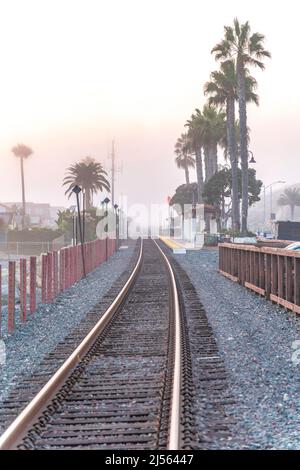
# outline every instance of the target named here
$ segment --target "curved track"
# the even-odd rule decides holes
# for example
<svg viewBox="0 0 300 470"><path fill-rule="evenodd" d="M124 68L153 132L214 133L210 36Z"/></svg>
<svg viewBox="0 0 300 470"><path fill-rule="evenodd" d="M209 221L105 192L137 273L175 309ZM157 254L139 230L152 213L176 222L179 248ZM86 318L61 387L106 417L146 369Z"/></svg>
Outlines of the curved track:
<svg viewBox="0 0 300 470"><path fill-rule="evenodd" d="M187 446L184 440L186 429L182 432L181 423L189 423L184 417L181 404L186 401L183 369L186 362L182 345L186 340L181 325L180 301L172 268L167 258L158 245L151 240L145 240L141 245L137 262L128 280L99 321L60 368L26 407L0 438L0 449L22 448L30 449L179 449Z"/></svg>

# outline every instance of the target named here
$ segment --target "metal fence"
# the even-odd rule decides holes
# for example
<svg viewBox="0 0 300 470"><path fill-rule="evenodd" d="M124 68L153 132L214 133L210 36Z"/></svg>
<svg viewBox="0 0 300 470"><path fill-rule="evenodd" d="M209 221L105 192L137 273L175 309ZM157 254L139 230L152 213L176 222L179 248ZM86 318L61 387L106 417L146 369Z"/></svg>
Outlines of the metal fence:
<svg viewBox="0 0 300 470"><path fill-rule="evenodd" d="M0 259L17 259L21 256L37 256L45 252L53 251L57 251L62 248L65 244L64 237L62 236L51 241L39 242L0 242Z"/></svg>
<svg viewBox="0 0 300 470"><path fill-rule="evenodd" d="M287 250L280 248L260 247L245 245L238 245L227 243L219 244L219 272L231 280L239 283L247 288L288 309L300 314L300 252Z"/></svg>

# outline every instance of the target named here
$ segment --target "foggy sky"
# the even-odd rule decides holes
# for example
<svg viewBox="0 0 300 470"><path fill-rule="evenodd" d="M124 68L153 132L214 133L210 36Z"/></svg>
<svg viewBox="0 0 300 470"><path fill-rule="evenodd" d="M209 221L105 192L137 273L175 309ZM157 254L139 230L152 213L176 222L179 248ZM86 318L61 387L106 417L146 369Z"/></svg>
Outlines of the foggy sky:
<svg viewBox="0 0 300 470"><path fill-rule="evenodd" d="M115 139L118 164L123 160L123 174L118 173L116 184L117 194L128 194L130 202L164 202L179 184L184 183L184 171L177 169L174 163L174 143L184 129L184 124L195 108L204 105L203 86L217 66L209 51L222 37L224 24L230 24L236 15L242 21L249 20L253 31L263 32L267 37L266 47L272 52L272 60L266 60L266 72L252 71L259 83L260 107L249 106L249 124L251 128L251 149L255 154L257 174L267 184L280 178L292 184L298 182L300 89L299 85L298 32L299 7L296 0L265 2L260 1L244 2L232 0L203 3L199 0L72 0L20 0L0 1L0 32L1 55L0 94L0 201L21 200L20 178L18 160L12 156L10 148L20 141L32 147L35 154L25 163L26 199L33 202L48 202L58 205L68 205L61 184L65 169L68 165L87 155L93 156L108 166L107 154L111 139Z"/></svg>

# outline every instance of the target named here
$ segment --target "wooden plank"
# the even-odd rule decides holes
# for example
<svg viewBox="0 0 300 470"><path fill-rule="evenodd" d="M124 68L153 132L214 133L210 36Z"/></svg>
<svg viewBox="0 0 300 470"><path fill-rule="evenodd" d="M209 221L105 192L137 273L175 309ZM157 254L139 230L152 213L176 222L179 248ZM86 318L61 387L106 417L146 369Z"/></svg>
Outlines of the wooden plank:
<svg viewBox="0 0 300 470"><path fill-rule="evenodd" d="M271 255L269 254L265 254L265 265L266 269L265 274L265 286L266 298L270 299L271 289Z"/></svg>
<svg viewBox="0 0 300 470"><path fill-rule="evenodd" d="M15 324L15 280L16 262L14 261L9 261L8 266L8 272L9 270L8 279L8 332L11 333L13 332Z"/></svg>
<svg viewBox="0 0 300 470"><path fill-rule="evenodd" d="M250 283L246 282L245 285L245 287L261 295L261 296L265 296L265 290L258 287Z"/></svg>
<svg viewBox="0 0 300 470"><path fill-rule="evenodd" d="M292 302L293 300L293 259L289 257L285 257L285 270L286 274L285 287L285 298L288 302Z"/></svg>
<svg viewBox="0 0 300 470"><path fill-rule="evenodd" d="M259 287L265 291L265 256L263 253L259 253Z"/></svg>
<svg viewBox="0 0 300 470"><path fill-rule="evenodd" d="M277 295L278 293L278 270L277 255L273 254L272 253L271 260L271 292L273 295Z"/></svg>
<svg viewBox="0 0 300 470"><path fill-rule="evenodd" d="M300 306L300 259L294 258L294 303L295 305Z"/></svg>
<svg viewBox="0 0 300 470"><path fill-rule="evenodd" d="M284 297L284 293L285 275L285 264L284 259L282 256L278 256L278 297L282 298Z"/></svg>
<svg viewBox="0 0 300 470"><path fill-rule="evenodd" d="M249 263L249 280L248 278L249 283L253 284L254 278L254 254L251 250L249 253L249 259L248 257Z"/></svg>
<svg viewBox="0 0 300 470"><path fill-rule="evenodd" d="M294 304L288 301L277 296L271 294L270 299L271 300L286 308L287 309L288 309L295 312L295 313L300 314L300 306Z"/></svg>
<svg viewBox="0 0 300 470"><path fill-rule="evenodd" d="M231 280L232 281L237 283L238 282L238 278L234 276L233 276L230 274L219 269L218 272L224 276L225 277Z"/></svg>
<svg viewBox="0 0 300 470"><path fill-rule="evenodd" d="M36 310L36 296L37 276L37 268L36 257L31 255L30 260L30 314L33 314Z"/></svg>

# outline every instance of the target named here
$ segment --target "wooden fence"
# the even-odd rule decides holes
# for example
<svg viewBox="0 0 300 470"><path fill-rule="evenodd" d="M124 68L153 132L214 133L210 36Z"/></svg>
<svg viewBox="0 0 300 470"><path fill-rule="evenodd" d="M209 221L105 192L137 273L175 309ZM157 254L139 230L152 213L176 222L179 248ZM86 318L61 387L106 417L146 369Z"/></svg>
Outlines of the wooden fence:
<svg viewBox="0 0 300 470"><path fill-rule="evenodd" d="M19 288L20 320L23 324L27 319L27 314L33 315L37 308L38 301L37 296L38 278L40 278L41 300L42 303L52 302L56 297L81 279L83 275L83 271L81 249L81 245L63 247L60 251L53 251L41 255L40 269L40 273L37 272L37 257L31 256L28 260L22 257L19 261L19 267L16 261L8 261L7 292L7 315L5 318L8 333L12 333L15 327L16 293L16 275L18 267L19 281ZM116 250L116 239L108 239L106 240L97 240L84 243L84 253L86 273L90 272L111 256ZM1 338L2 314L2 271L0 266L0 336Z"/></svg>
<svg viewBox="0 0 300 470"><path fill-rule="evenodd" d="M300 314L300 251L291 251L280 248L260 247L225 243L219 245L219 272L226 277L235 282L237 282L249 289L286 308Z"/></svg>

